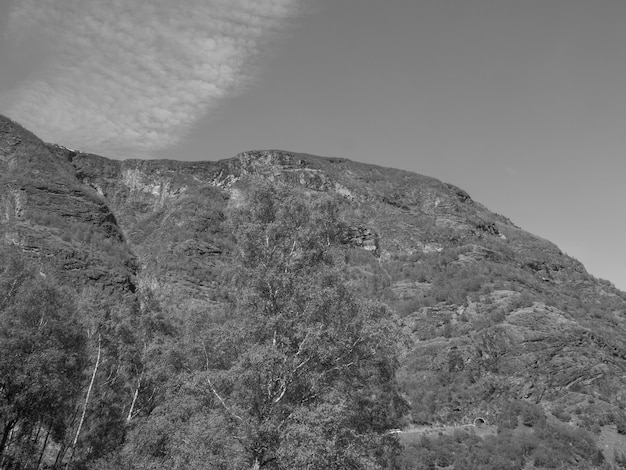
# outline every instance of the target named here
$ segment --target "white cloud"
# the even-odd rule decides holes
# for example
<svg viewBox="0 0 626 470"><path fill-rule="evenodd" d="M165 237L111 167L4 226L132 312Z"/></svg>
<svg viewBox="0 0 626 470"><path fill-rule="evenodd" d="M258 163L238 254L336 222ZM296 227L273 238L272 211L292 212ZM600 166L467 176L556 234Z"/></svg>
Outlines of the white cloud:
<svg viewBox="0 0 626 470"><path fill-rule="evenodd" d="M261 55L269 37L297 12L298 0L18 0L11 10L5 39L15 51L25 44L45 50L47 55L29 76L12 89L3 91L0 101L1 110L47 140L71 147L112 155L128 156L145 154L174 144L180 140L195 122L218 104L220 100L241 90L254 75L254 63Z"/></svg>

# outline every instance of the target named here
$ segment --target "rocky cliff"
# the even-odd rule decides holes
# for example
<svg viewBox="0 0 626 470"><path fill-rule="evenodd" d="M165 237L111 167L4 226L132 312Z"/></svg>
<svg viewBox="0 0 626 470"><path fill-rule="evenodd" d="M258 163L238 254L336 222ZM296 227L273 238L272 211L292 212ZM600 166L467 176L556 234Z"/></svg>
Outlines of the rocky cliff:
<svg viewBox="0 0 626 470"><path fill-rule="evenodd" d="M332 194L340 203L349 279L366 295L383 300L400 315L409 340L399 377L411 409L407 424L471 422L478 416L496 422L504 400L523 399L542 407L549 415L568 416L567 423L596 430L617 425L626 404L626 294L588 274L582 264L561 252L556 245L522 230L505 217L494 214L461 189L418 174L350 161L274 150L245 152L225 161L207 162L113 160L45 143L11 120L0 116L0 234L5 243L18 246L39 264L44 275L54 275L77 290L90 285L119 296L137 297L148 293L168 312L222 310L228 292L222 274L229 262L233 247L226 223L230 210L245 198L246 188L260 180L283 181L314 197L321 192Z"/></svg>

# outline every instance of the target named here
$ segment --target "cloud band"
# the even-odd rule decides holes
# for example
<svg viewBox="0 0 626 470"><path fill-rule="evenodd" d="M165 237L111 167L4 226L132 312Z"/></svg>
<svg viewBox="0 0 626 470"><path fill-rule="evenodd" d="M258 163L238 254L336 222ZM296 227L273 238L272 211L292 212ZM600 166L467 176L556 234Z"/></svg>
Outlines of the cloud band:
<svg viewBox="0 0 626 470"><path fill-rule="evenodd" d="M46 56L27 79L20 81L15 89L3 93L0 99L3 111L46 139L68 146L100 153L124 156L143 155L173 145L183 138L193 124L225 98L241 90L255 74L254 59L260 56L267 41L297 11L297 0L123 0L23 0L16 3L10 13L7 35L11 48L18 48L34 38L46 52Z"/></svg>

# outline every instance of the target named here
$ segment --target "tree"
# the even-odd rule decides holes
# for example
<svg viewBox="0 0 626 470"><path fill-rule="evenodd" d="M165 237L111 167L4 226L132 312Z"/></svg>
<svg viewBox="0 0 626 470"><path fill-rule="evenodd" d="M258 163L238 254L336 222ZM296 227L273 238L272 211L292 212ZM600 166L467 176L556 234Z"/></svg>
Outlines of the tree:
<svg viewBox="0 0 626 470"><path fill-rule="evenodd" d="M228 296L233 301L225 311L190 315L178 328L178 341L161 341L147 364L145 375L163 378L158 400L148 413L132 421L126 443L121 451L99 462L92 468L177 469L300 469L389 468L399 446L388 430L396 427L406 407L397 390L395 376L400 333L393 313L381 303L361 299L346 284L343 272L346 253L340 242L345 229L339 217L338 202L327 196L304 196L285 186L265 184L248 190L245 203L230 209L224 227L232 233L234 250L232 270L225 275L232 289Z"/></svg>
<svg viewBox="0 0 626 470"><path fill-rule="evenodd" d="M85 338L76 314L74 300L69 294L37 274L28 267L17 250L3 247L0 252L0 458L4 461L25 461L42 456L50 438L59 441L63 438L74 402L81 389L85 354ZM29 452L21 452L29 447Z"/></svg>
<svg viewBox="0 0 626 470"><path fill-rule="evenodd" d="M158 357L163 349L161 344L173 333L171 324L164 316L156 302L146 293L138 302L132 298L117 298L95 289L84 289L79 297L79 306L84 318L88 339L87 349L89 361L83 373L84 383L81 401L77 405L79 413L73 424L72 433L67 437L59 455L59 461L74 464L78 466L99 460L105 456L118 453L125 439L129 424L137 417L148 413L160 398L158 388L168 371L159 371Z"/></svg>
<svg viewBox="0 0 626 470"><path fill-rule="evenodd" d="M231 228L237 243L234 281L236 298L226 340L231 346L231 355L226 362L220 352L222 340L204 344L206 355L206 383L215 404L233 428L232 434L252 468L379 468L387 465L395 450L395 439L385 432L396 426L404 409L395 384L399 330L392 312L381 303L359 299L343 278L343 253L339 244L342 227L336 202L328 197L305 198L284 186L262 185L249 191L248 203L232 213Z"/></svg>

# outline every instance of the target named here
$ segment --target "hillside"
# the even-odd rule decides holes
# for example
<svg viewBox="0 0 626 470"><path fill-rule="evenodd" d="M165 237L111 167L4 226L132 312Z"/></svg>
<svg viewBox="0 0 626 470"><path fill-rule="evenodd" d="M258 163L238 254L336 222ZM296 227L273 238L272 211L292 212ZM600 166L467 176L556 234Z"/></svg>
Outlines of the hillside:
<svg viewBox="0 0 626 470"><path fill-rule="evenodd" d="M56 279L82 299L113 299L136 316L144 315L148 307L167 318L186 323L203 314L216 318L227 314L232 298L228 273L238 248L233 241L232 220L237 209L245 205L251 188L268 183L286 185L309 201L328 196L338 206L338 230L347 282L364 297L385 303L398 316L403 333L397 380L406 406L398 426L405 430L474 424L478 420L498 428L499 442L492 436L477 437L464 427L456 433L439 433L429 444L399 432L405 451L404 468L601 468L619 465L626 442L626 377L626 294L589 274L581 263L561 252L553 243L524 231L505 217L491 212L460 188L418 174L350 161L276 150L245 152L227 160L200 162L165 160L114 160L46 143L7 118L0 117L0 235L5 245L18 246L45 276ZM482 466L439 456L432 447L467 453L479 440L484 448L510 445L525 435L529 447L519 451L519 460L500 467L487 458ZM567 456L558 461L545 458L548 453ZM566 449L585 441L590 449ZM145 407L146 420L154 405ZM445 440L454 434L456 443Z"/></svg>

